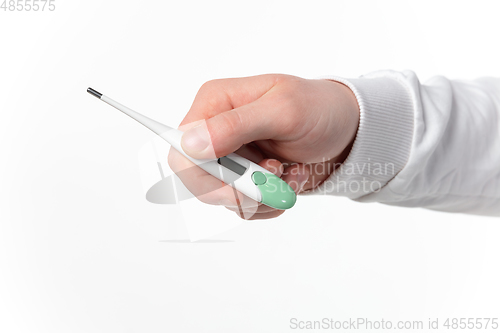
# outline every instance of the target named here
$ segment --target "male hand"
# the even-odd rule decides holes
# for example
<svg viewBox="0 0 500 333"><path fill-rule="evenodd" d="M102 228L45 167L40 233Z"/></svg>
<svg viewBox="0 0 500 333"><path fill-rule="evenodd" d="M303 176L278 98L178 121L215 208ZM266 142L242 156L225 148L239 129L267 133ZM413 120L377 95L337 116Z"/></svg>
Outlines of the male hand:
<svg viewBox="0 0 500 333"><path fill-rule="evenodd" d="M287 75L270 74L250 77L212 80L206 83L200 88L190 109L179 128L185 132L182 138L182 149L195 159L218 158L234 152L258 164L279 176L291 186L296 193L314 188L324 181L337 166L344 161L353 143L359 123L359 109L355 96L347 86L331 80L311 80ZM284 212L256 202L231 188L195 165L172 148L169 154L169 165L189 190L201 201L209 204L222 205L238 213L240 217L248 219L261 219L277 217Z"/></svg>

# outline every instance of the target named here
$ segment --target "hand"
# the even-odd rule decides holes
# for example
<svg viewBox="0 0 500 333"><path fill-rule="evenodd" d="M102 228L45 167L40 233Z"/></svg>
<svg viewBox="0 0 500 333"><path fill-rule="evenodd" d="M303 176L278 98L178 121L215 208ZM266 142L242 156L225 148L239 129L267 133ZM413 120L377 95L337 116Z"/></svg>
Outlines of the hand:
<svg viewBox="0 0 500 333"><path fill-rule="evenodd" d="M182 138L182 147L187 154L197 159L221 157L233 152L237 153L282 177L297 193L314 188L326 179L336 167L344 161L353 143L359 123L359 109L355 96L348 87L335 81L325 80L311 80L287 75L269 74L250 77L212 80L204 84L197 94L191 108L179 128L185 132ZM172 148L169 154L169 166L177 173L184 184L198 199L208 204L223 205L247 219L257 219L277 217L284 212L256 202L231 188L199 168Z"/></svg>

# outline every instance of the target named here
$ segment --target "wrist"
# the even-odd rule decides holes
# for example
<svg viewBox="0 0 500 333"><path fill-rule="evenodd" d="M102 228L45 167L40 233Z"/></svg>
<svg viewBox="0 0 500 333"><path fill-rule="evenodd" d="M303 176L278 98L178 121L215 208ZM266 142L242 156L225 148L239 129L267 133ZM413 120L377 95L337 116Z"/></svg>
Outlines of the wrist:
<svg viewBox="0 0 500 333"><path fill-rule="evenodd" d="M359 124L360 112L358 102L354 93L347 85L337 81L327 79L323 81L331 86L331 95L333 99L327 99L331 104L337 107L330 111L335 113L335 118L338 118L340 123L342 123L341 134L338 140L333 144L330 142L325 143L335 147L333 152L326 156L335 156L330 158L326 157L323 162L315 163L304 163L308 170L309 177L302 189L304 191L311 190L319 186L341 165L342 165L348 156L355 140Z"/></svg>
<svg viewBox="0 0 500 333"><path fill-rule="evenodd" d="M337 163L343 163L349 154L355 140L359 125L360 119L360 109L357 98L351 88L345 84L341 82L332 80L327 80L334 83L339 87L341 101L344 106L345 127L344 129L345 131L344 135L347 139L347 143L341 153L335 158Z"/></svg>
<svg viewBox="0 0 500 333"><path fill-rule="evenodd" d="M335 77L322 77L346 85L354 94L359 105L359 127L351 148L346 147L344 151L344 159L338 157L338 164L327 180L306 193L328 193L334 195L346 196L355 199L377 193L402 170L408 158L412 143L414 108L413 97L402 74L396 72L386 71L377 75L355 79L346 79ZM369 189L360 186L360 184L370 184Z"/></svg>

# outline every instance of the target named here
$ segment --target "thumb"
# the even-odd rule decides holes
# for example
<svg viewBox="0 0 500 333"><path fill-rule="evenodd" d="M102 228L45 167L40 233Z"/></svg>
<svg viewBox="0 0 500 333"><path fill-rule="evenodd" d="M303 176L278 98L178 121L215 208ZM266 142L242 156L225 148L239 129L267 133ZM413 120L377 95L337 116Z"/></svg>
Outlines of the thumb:
<svg viewBox="0 0 500 333"><path fill-rule="evenodd" d="M200 159L211 159L224 156L235 151L243 145L252 141L270 139L278 134L278 127L272 118L273 114L265 109L269 109L261 99L232 110L220 113L213 117L200 122L199 124L187 130L182 136L181 145L184 151L193 158Z"/></svg>

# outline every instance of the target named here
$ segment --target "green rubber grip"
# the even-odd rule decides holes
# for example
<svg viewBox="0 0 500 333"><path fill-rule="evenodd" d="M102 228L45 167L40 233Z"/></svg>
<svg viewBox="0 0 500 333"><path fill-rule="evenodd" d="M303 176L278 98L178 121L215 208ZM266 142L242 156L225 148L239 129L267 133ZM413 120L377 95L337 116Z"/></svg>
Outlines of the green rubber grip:
<svg viewBox="0 0 500 333"><path fill-rule="evenodd" d="M293 207L296 201L296 195L294 191L287 183L277 176L273 174L256 171L252 175L252 179L261 193L262 197L262 203L273 208L284 210Z"/></svg>

